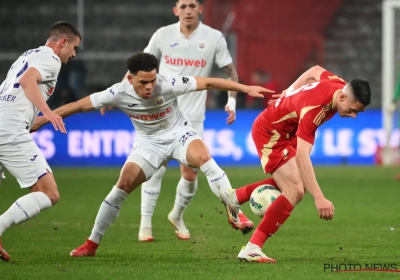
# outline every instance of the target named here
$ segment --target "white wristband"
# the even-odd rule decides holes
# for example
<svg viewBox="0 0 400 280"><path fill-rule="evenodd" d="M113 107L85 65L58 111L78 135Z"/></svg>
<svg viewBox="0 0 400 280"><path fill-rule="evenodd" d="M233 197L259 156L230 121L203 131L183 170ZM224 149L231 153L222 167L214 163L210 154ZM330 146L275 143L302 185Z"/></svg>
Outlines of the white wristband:
<svg viewBox="0 0 400 280"><path fill-rule="evenodd" d="M233 97L229 97L226 105L227 106L230 108L228 109L235 112L236 106L236 99Z"/></svg>

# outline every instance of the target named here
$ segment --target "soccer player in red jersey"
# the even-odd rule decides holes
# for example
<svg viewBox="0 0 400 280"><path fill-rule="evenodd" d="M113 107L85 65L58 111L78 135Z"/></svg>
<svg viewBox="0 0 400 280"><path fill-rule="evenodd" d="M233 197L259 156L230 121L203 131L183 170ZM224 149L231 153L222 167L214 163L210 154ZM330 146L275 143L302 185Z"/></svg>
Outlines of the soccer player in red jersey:
<svg viewBox="0 0 400 280"><path fill-rule="evenodd" d="M314 66L300 76L290 88L283 93L281 98L277 100L259 115L254 122L252 129L252 136L265 173L270 173L272 177L257 183L251 184L235 190L231 189L221 193L221 198L225 205L228 213L236 209L243 203L248 201L253 190L263 184L269 184L278 187L283 193L268 208L262 220L247 245L243 247L238 256L239 260L258 262L277 262L264 254L261 249L268 238L272 236L287 219L294 208L303 198L306 190L313 196L321 219L331 220L334 213L334 207L331 201L325 198L317 182L310 157L310 153L314 144L315 132L319 126L330 119L337 113L342 117L356 118L357 114L364 111L371 101L371 93L368 81L360 79L354 79L349 83L319 66Z"/></svg>

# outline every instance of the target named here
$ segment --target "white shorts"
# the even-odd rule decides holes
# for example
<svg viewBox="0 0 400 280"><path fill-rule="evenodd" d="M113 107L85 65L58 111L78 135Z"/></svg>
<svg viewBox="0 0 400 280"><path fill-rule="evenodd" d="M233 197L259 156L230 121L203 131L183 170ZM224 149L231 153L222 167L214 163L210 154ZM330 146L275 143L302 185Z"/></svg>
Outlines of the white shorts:
<svg viewBox="0 0 400 280"><path fill-rule="evenodd" d="M19 183L21 188L27 188L32 186L42 177L47 174L47 171L52 172L44 156L30 134L26 129L20 129L16 131L8 131L0 130L0 163L16 178Z"/></svg>
<svg viewBox="0 0 400 280"><path fill-rule="evenodd" d="M203 140L191 126L187 125L166 135L160 136L160 139L154 140L139 138L135 141L133 149L127 159L127 162L135 162L134 155L139 156L146 160L154 169L153 175L162 165L173 159L174 159L187 166L190 167L187 162L186 155L189 144L193 141L198 139Z"/></svg>
<svg viewBox="0 0 400 280"><path fill-rule="evenodd" d="M200 137L203 137L204 131L204 122L202 121L191 121L191 125L192 127L197 133Z"/></svg>

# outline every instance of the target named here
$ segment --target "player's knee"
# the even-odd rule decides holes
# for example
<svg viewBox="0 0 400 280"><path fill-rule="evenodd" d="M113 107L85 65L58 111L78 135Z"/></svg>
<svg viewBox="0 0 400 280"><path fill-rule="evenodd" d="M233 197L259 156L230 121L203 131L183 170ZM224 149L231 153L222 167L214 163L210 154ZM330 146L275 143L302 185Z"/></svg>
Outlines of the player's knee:
<svg viewBox="0 0 400 280"><path fill-rule="evenodd" d="M305 193L304 191L304 187L301 179L300 178L294 182L294 186L292 194L293 197L295 202L298 203L303 199Z"/></svg>
<svg viewBox="0 0 400 280"><path fill-rule="evenodd" d="M304 197L305 191L304 193L304 188L302 187L300 188L298 188L295 190L294 197L296 199L297 203L301 201Z"/></svg>
<svg viewBox="0 0 400 280"><path fill-rule="evenodd" d="M203 152L198 155L198 159L199 165L200 166L204 164L210 160L212 159L210 153L207 151L205 151Z"/></svg>
<svg viewBox="0 0 400 280"><path fill-rule="evenodd" d="M131 193L134 188L133 184L133 180L129 177L121 176L118 181L116 186L120 189L128 193Z"/></svg>
<svg viewBox="0 0 400 280"><path fill-rule="evenodd" d="M47 195L50 200L52 204L53 205L54 205L59 201L60 197L60 195L57 189L53 189L55 190L46 191L45 194Z"/></svg>
<svg viewBox="0 0 400 280"><path fill-rule="evenodd" d="M195 181L197 178L197 172L190 168L182 168L181 170L181 174L184 179L191 182Z"/></svg>
<svg viewBox="0 0 400 280"><path fill-rule="evenodd" d="M298 204L303 198L305 193L304 191L304 187L301 178L295 178L289 183L287 188L284 188L284 194L290 202L294 205Z"/></svg>

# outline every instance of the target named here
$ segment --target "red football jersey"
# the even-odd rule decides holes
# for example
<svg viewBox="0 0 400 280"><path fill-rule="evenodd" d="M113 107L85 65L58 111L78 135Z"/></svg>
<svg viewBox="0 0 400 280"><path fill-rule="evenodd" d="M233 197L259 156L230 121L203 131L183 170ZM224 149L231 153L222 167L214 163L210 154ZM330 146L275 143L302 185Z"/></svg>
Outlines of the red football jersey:
<svg viewBox="0 0 400 280"><path fill-rule="evenodd" d="M262 114L266 122L265 124L267 129L277 130L281 136L291 140L295 135L312 144L314 144L315 133L317 128L323 123L333 117L336 112L332 107L335 93L344 88L346 82L342 79L327 71L321 73L320 81L309 84L302 87L289 93L284 97L279 100L273 105L268 107Z"/></svg>

